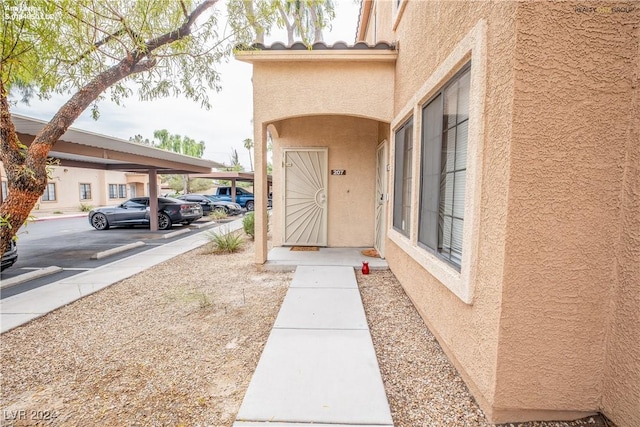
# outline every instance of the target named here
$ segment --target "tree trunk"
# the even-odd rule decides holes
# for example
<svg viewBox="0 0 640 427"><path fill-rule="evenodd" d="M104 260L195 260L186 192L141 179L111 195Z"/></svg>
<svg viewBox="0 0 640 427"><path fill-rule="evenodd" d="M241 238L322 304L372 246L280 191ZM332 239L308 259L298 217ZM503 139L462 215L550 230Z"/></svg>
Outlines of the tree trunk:
<svg viewBox="0 0 640 427"><path fill-rule="evenodd" d="M291 46L294 42L294 28L293 24L290 23L286 13L285 12L282 6L283 5L278 4L278 9L280 13L281 17L285 24L287 31L288 42L288 46Z"/></svg>
<svg viewBox="0 0 640 427"><path fill-rule="evenodd" d="M0 217L5 220L0 229L1 255L8 249L10 241L28 218L30 212L45 189L47 182L47 162L48 154L54 145L83 111L105 90L128 75L149 69L155 63L148 60L135 65L130 56L116 65L100 74L70 98L36 136L28 149L20 143L9 110L8 95L3 84L1 88L0 103L2 148L1 159L7 173L9 195L0 207Z"/></svg>
<svg viewBox="0 0 640 427"><path fill-rule="evenodd" d="M47 182L47 157L53 146L83 111L108 88L130 75L149 70L155 66L156 62L152 55L154 50L189 36L195 22L204 11L214 6L218 0L205 0L194 9L185 19L181 26L147 42L143 47L137 48L127 54L120 62L99 74L70 98L36 136L28 149L20 143L9 112L8 93L0 79L0 128L1 146L0 157L7 173L9 195L0 206L0 256L4 254L11 240L28 217L30 212L45 189Z"/></svg>
<svg viewBox="0 0 640 427"><path fill-rule="evenodd" d="M317 7L321 6L311 4L309 8L312 19L313 26L314 32L314 43L323 42L323 36L321 24L318 20Z"/></svg>
<svg viewBox="0 0 640 427"><path fill-rule="evenodd" d="M256 18L254 9L253 0L244 0L245 9L249 23L256 33L255 43L259 43L264 44L265 29L261 25Z"/></svg>

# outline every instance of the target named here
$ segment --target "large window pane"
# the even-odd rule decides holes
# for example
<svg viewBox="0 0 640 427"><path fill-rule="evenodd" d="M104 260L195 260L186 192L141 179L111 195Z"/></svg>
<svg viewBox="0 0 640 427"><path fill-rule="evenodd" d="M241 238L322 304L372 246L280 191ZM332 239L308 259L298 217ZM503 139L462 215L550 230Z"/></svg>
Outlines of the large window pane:
<svg viewBox="0 0 640 427"><path fill-rule="evenodd" d="M444 108L445 120L446 128L448 129L456 125L457 121L457 111L458 89L458 85L457 81L447 87L444 93Z"/></svg>
<svg viewBox="0 0 640 427"><path fill-rule="evenodd" d="M459 82L458 95L458 101L457 122L459 123L463 121L468 120L469 115L470 77L470 73L468 72L463 74L460 78Z"/></svg>
<svg viewBox="0 0 640 427"><path fill-rule="evenodd" d="M410 229L411 207L411 192L413 175L412 170L413 146L413 125L411 119L396 132L395 139L395 159L394 186L394 211L393 224L394 228L403 234L409 237Z"/></svg>
<svg viewBox="0 0 640 427"><path fill-rule="evenodd" d="M393 225L395 229L401 231L402 227L403 205L402 201L403 197L403 180L404 168L403 164L404 160L404 126L395 133L395 153L394 176L394 195L393 218Z"/></svg>
<svg viewBox="0 0 640 427"><path fill-rule="evenodd" d="M418 240L420 244L433 250L456 267L460 268L462 255L465 203L469 105L469 67L455 77L423 108L422 119L422 143L420 209Z"/></svg>
<svg viewBox="0 0 640 427"><path fill-rule="evenodd" d="M454 178L453 195L453 207L452 216L459 218L464 218L465 197L466 177L466 170L461 172L457 172L453 174Z"/></svg>
<svg viewBox="0 0 640 427"><path fill-rule="evenodd" d="M422 110L423 136L422 144L420 210L418 237L418 242L433 250L437 250L438 238L436 231L438 227L439 196L440 178L440 158L442 134L442 98L439 94Z"/></svg>
<svg viewBox="0 0 640 427"><path fill-rule="evenodd" d="M468 138L468 121L464 121L457 126L456 129L455 161L455 163L452 168L456 170L466 170L466 166Z"/></svg>

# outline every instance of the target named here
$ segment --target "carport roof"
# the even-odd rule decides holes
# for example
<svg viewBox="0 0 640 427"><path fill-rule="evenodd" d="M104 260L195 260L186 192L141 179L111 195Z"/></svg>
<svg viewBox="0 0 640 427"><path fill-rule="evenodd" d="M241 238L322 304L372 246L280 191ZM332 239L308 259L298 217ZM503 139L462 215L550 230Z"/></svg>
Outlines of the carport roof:
<svg viewBox="0 0 640 427"><path fill-rule="evenodd" d="M225 171L220 171L203 174L190 174L190 178L206 178L220 180L242 181L247 182L253 182L255 178L254 177L254 172ZM267 175L267 180L270 184L272 180L271 175Z"/></svg>
<svg viewBox="0 0 640 427"><path fill-rule="evenodd" d="M54 145L48 156L60 160L60 165L64 166L132 172L143 172L155 169L158 173L178 174L199 173L210 173L212 169L224 167L221 163L192 157L108 136L73 128L69 128L65 134ZM47 122L17 114L11 114L17 132L22 143L29 145Z"/></svg>

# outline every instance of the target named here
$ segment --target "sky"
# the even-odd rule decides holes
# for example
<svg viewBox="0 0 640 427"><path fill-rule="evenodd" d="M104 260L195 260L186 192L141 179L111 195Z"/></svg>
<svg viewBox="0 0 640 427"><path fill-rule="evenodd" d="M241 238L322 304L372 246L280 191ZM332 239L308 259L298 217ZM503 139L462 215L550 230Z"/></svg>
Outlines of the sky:
<svg viewBox="0 0 640 427"><path fill-rule="evenodd" d="M220 72L222 90L216 94L214 90L210 95L211 109L206 111L197 103L186 99L173 97L156 99L152 101L139 101L134 94L119 106L107 100L99 103L100 117L97 121L93 120L89 111L85 111L71 127L127 140L138 134L146 138L153 139L154 130L166 129L172 134L177 134L205 142L204 158L229 165L233 148L237 150L240 162L246 170L250 170L249 152L244 148L243 140L253 137L252 112L252 65L229 58L228 62L217 65ZM350 44L354 42L360 2L356 0L334 0L336 16L330 28L326 28L323 33L325 42L331 44L341 40ZM21 103L12 108L12 112L49 121L69 96L55 95L48 101L31 100L29 105ZM277 29L264 39L267 45L279 41L287 42L286 31Z"/></svg>

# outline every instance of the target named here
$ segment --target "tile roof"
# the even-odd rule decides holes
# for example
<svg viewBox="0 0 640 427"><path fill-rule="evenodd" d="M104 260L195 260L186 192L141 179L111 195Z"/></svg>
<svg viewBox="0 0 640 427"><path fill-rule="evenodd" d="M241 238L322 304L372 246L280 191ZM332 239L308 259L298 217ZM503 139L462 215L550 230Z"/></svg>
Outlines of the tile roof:
<svg viewBox="0 0 640 427"><path fill-rule="evenodd" d="M372 45L362 42L355 43L354 45L349 45L345 42L339 41L330 46L324 42L319 42L315 43L310 47L301 42L296 42L289 46L288 46L282 42L276 42L268 46L261 43L255 43L248 47L238 47L237 50L260 50L264 51L309 50L391 50L396 50L396 44L383 41L378 42Z"/></svg>

